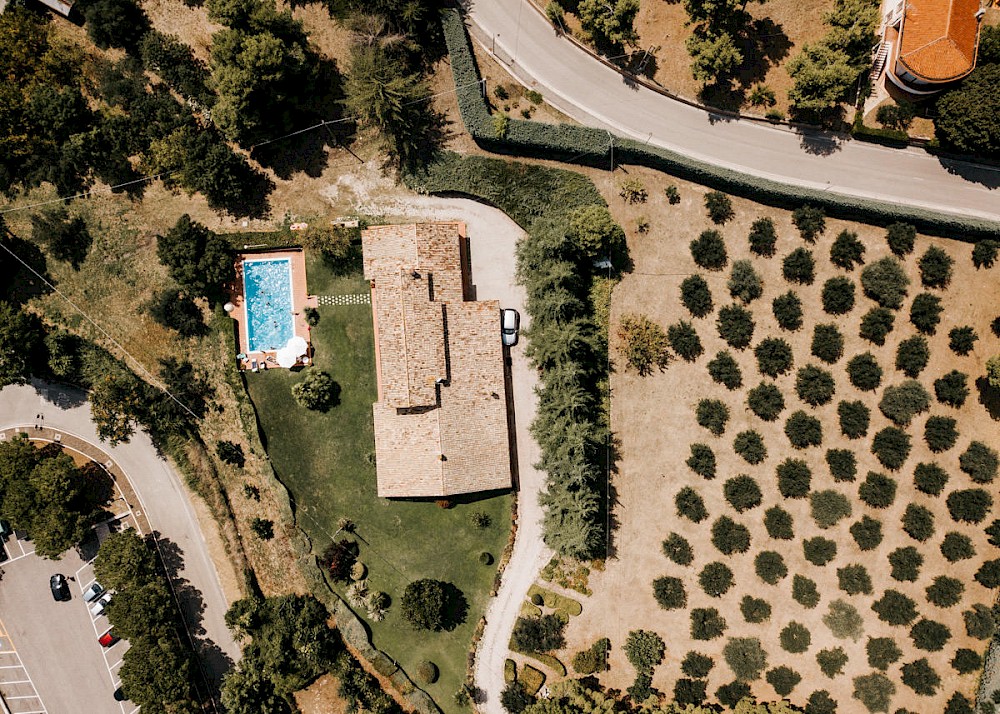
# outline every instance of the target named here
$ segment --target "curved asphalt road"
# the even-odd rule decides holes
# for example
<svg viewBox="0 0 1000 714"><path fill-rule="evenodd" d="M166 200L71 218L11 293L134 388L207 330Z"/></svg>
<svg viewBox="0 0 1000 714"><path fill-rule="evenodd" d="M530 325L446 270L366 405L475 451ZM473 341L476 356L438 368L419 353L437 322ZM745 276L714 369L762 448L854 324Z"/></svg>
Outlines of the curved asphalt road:
<svg viewBox="0 0 1000 714"><path fill-rule="evenodd" d="M782 182L941 211L1000 221L1000 169L934 157L918 149L894 149L815 132L804 134L791 129L714 114L669 98L643 86L626 84L622 76L553 31L552 27L527 0L465 0L468 15L475 28L474 36L520 81L541 91L548 102L583 124L603 128L719 166Z"/></svg>

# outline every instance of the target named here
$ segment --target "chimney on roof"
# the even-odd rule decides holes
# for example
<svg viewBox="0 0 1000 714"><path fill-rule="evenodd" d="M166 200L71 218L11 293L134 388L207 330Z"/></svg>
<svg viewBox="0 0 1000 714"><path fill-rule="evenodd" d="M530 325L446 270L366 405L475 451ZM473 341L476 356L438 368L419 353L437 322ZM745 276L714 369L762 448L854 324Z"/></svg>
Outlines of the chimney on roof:
<svg viewBox="0 0 1000 714"><path fill-rule="evenodd" d="M982 19L986 12L986 8L981 7L975 14L975 19L976 17L977 21Z"/></svg>

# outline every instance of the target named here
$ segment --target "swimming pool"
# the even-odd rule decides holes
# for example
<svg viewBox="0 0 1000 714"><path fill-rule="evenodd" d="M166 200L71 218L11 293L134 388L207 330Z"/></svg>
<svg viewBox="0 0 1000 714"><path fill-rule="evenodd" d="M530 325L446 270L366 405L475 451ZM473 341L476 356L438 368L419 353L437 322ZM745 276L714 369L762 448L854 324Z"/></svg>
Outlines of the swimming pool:
<svg viewBox="0 0 1000 714"><path fill-rule="evenodd" d="M283 347L295 335L292 295L291 261L285 257L281 259L247 260L243 261L243 274L248 346L249 352L272 351Z"/></svg>

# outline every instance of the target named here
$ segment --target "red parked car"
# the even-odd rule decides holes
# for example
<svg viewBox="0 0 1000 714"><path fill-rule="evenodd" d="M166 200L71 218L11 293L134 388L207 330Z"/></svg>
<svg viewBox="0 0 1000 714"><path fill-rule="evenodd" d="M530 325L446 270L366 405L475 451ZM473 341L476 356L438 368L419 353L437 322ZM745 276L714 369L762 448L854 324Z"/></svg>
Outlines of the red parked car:
<svg viewBox="0 0 1000 714"><path fill-rule="evenodd" d="M99 643L104 647L110 647L120 640L113 632L113 630L110 630L100 636Z"/></svg>

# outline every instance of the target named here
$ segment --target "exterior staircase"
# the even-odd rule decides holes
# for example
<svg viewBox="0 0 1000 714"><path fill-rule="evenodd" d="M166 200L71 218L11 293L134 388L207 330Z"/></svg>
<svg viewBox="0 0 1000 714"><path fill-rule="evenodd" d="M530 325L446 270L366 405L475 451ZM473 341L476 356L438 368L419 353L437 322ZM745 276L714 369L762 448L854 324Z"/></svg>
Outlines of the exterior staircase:
<svg viewBox="0 0 1000 714"><path fill-rule="evenodd" d="M886 60L892 49L892 42L883 41L875 49L873 55L872 78L877 79L881 74L885 66Z"/></svg>

